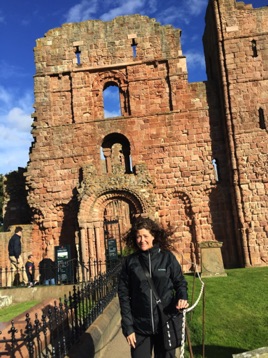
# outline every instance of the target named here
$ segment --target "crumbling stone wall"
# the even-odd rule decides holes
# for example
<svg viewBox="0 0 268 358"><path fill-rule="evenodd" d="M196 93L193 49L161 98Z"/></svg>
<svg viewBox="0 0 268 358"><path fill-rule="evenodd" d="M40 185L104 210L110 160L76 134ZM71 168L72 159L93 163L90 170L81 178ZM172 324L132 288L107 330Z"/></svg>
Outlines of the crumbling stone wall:
<svg viewBox="0 0 268 358"><path fill-rule="evenodd" d="M267 102L263 92L266 88L266 81L253 82L257 73L249 74L243 63L247 41L243 34L249 14L257 25L258 16L267 18L267 11L257 16L249 7L236 7L231 0L223 0L221 4L221 21L226 22L224 35L231 38L236 33L223 55L220 45L219 19L213 20L217 1L210 1L205 38L209 82L189 84L187 80L186 60L181 51L180 31L170 26L162 26L153 19L138 15L119 17L109 22L91 21L69 24L51 30L42 38L37 40L35 50L36 71L33 134L34 138L26 178L29 204L34 214L33 242L38 254L47 249L52 257L54 245L71 244L73 255L84 261L98 258L105 259L105 234L102 227L109 211L111 220L118 218L121 228L127 228L133 215L149 215L164 224L176 226L176 249L185 269L190 269L192 260L199 262L199 243L212 240L222 241L225 267L265 264L265 237L267 229L261 207L267 208L264 199L267 192L265 177L267 170L264 159L266 150L265 131L260 130L256 116L256 100L264 110ZM103 90L112 85L119 87L121 116L104 119ZM115 145L122 146L122 156L115 162ZM257 70L254 58L250 70ZM258 79L264 75L259 66ZM235 86L226 88L230 79ZM255 159L260 163L256 172ZM232 104L228 103L228 96L232 96ZM255 101L250 99L249 93L255 96ZM134 55L133 42L137 50ZM240 31L233 30L236 25Z"/></svg>
<svg viewBox="0 0 268 358"><path fill-rule="evenodd" d="M22 224L26 224L30 223L31 217L31 212L29 206L27 202L27 194L25 186L25 176L26 168L18 168L18 170L8 173L3 179L3 207L4 229L5 231L9 229L11 225Z"/></svg>
<svg viewBox="0 0 268 358"><path fill-rule="evenodd" d="M268 60L267 56L268 50L267 40L268 20L268 7L253 9L251 5L246 5L242 2L235 2L223 0L219 9L216 1L210 1L207 13L207 21L204 40L208 77L209 82L215 81L215 89L221 98L222 109L222 118L225 128L229 158L231 165L230 180L234 183L232 201L237 203L236 213L237 217L237 223L236 230L240 231L245 260L247 265L260 265L268 263L267 245L268 241L268 228L267 224L268 214L267 194L268 180L267 151L268 147L267 136L268 87L267 76ZM211 33L215 34L214 39L211 38ZM216 13L215 19L211 14ZM213 61L217 66L213 65Z"/></svg>

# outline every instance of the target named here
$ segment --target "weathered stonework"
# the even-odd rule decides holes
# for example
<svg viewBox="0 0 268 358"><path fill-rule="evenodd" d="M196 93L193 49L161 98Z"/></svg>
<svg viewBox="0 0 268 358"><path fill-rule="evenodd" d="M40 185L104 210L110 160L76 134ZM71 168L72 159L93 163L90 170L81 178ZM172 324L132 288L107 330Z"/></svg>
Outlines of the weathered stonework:
<svg viewBox="0 0 268 358"><path fill-rule="evenodd" d="M242 2L236 4L228 0L222 0L220 9L217 8L216 1L210 1L207 12L206 27L204 35L204 44L209 82L214 81L216 85L215 90L222 99L221 104L222 119L225 129L228 159L230 164L230 180L233 185L231 195L233 212L236 216L235 231L240 233L240 237L245 265L268 265L268 228L267 221L268 217L267 202L268 177L267 156L268 143L267 138L268 82L267 71L268 67L267 46L268 12L267 7L252 10L252 5L246 5ZM210 37L211 31L215 31L215 25L218 30L218 39ZM218 66L210 66L215 60ZM211 17L214 12L215 18Z"/></svg>
<svg viewBox="0 0 268 358"><path fill-rule="evenodd" d="M200 264L200 243L207 241L223 242L222 253L225 267L268 265L267 160L267 131L264 127L268 104L267 51L268 8L256 9L231 0L220 0L220 10L215 0L211 0L208 5L204 43L208 77L208 82L188 84L186 60L182 53L180 41L180 31L170 26L162 26L153 19L138 15L118 17L109 22L95 21L67 24L51 30L42 38L37 40L35 50L35 109L32 134L34 138L26 175L29 205L33 213L33 249L38 257L46 248L52 257L54 245L71 244L72 255L86 261L90 259L105 259L105 240L109 234L116 238L119 247L121 234L128 228L133 215L149 215L165 225L175 226L176 250L185 270L190 270L193 261ZM111 85L119 88L121 116L106 119L104 115L103 91ZM253 57L252 42L257 41L258 57ZM136 45L136 56L132 50L133 40ZM260 125L260 114L265 115Z"/></svg>
<svg viewBox="0 0 268 358"><path fill-rule="evenodd" d="M200 243L201 257L201 267L202 277L213 277L218 276L218 277L222 276L226 276L224 269L221 251L222 243L219 242L214 240L215 241L204 241Z"/></svg>

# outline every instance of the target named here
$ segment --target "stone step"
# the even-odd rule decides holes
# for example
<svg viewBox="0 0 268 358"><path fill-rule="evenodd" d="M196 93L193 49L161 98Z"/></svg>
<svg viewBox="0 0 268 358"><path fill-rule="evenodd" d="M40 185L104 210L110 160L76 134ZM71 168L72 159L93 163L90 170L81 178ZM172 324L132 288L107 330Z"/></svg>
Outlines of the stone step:
<svg viewBox="0 0 268 358"><path fill-rule="evenodd" d="M268 358L268 347L263 347L255 350L232 355L233 358Z"/></svg>

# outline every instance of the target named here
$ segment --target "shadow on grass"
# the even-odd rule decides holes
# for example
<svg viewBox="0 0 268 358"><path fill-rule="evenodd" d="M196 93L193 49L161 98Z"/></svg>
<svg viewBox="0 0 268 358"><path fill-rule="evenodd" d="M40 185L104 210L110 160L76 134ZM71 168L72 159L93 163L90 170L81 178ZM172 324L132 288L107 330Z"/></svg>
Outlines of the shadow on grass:
<svg viewBox="0 0 268 358"><path fill-rule="evenodd" d="M241 349L230 347L215 346L211 345L206 345L205 348L205 358L232 358L233 354L239 354L244 352L248 350L244 349ZM191 347L193 348L194 357L202 357L202 349L203 349L201 345L197 345L199 346L195 346Z"/></svg>

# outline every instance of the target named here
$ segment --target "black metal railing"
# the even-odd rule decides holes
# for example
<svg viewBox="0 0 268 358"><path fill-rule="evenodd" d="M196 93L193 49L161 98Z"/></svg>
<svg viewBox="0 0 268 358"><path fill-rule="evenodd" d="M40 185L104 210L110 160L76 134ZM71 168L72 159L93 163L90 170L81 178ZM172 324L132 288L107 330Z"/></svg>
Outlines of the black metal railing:
<svg viewBox="0 0 268 358"><path fill-rule="evenodd" d="M117 262L106 272L100 274L90 281L74 285L72 291L57 302L54 302L54 306L50 305L41 310L40 318L36 312L33 319L28 312L25 317L26 326L22 327L15 320L11 321L11 326L7 327L5 331L0 332L0 355L8 356L12 358L18 357L41 358L61 358L65 357L72 346L78 342L80 337L101 313L108 304L115 296L117 291L118 277L121 267L121 262Z"/></svg>
<svg viewBox="0 0 268 358"><path fill-rule="evenodd" d="M69 260L63 260L59 262L55 263L53 276L55 284L74 284L92 280L92 278L99 276L100 274L109 270L119 261L117 260L109 260L105 261L97 260L91 260L88 262L82 262L75 259L71 259ZM0 267L0 287L20 287L23 286L23 277L27 276L25 267L15 270L12 268L4 267L6 268ZM46 281L41 277L47 278L46 268L39 269L39 265L35 268L34 279L35 284L44 285ZM51 267L47 270L51 271ZM12 285L10 286L10 280ZM8 278L11 277L11 280Z"/></svg>

